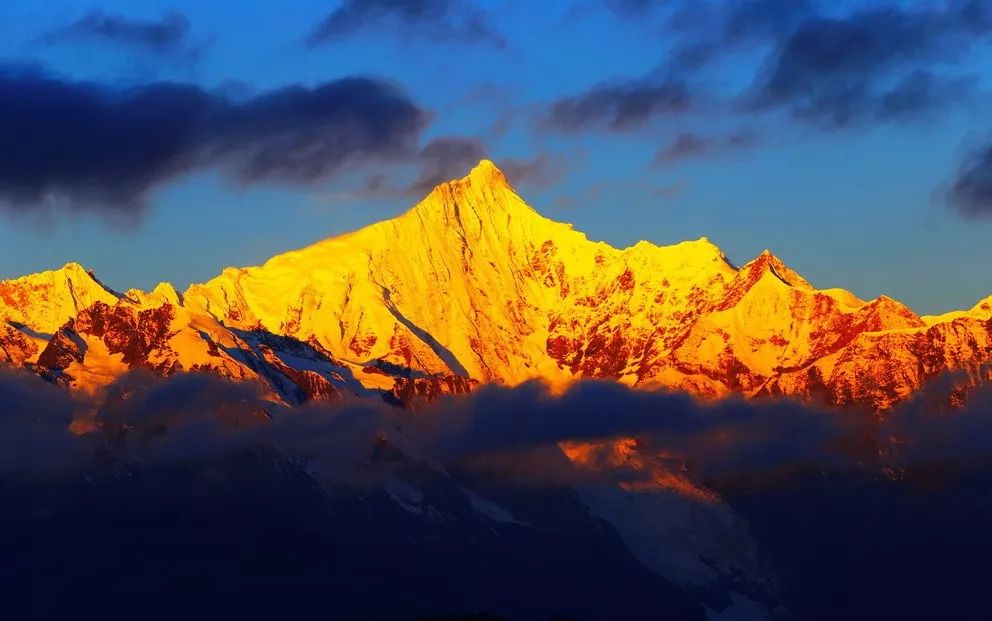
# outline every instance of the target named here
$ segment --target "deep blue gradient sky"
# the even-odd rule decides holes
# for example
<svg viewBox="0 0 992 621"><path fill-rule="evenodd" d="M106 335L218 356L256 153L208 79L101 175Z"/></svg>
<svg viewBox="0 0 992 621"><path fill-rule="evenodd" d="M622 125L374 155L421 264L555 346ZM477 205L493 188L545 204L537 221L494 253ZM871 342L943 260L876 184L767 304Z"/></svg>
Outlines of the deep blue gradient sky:
<svg viewBox="0 0 992 621"><path fill-rule="evenodd" d="M13 79L0 83L0 103L29 74L113 94L165 81L199 86L223 104L211 124L238 117L235 129L198 129L194 161L157 171L109 210L87 190L116 183L52 170L40 146L22 167L57 196L19 193L13 171L0 174L0 271L0 279L80 261L114 288L143 287L168 279L180 287L207 279L228 265L244 265L400 213L421 197L417 177L460 176L482 154L503 165L525 198L548 217L573 223L591 237L623 247L643 238L663 245L706 235L740 265L767 247L819 287L843 286L866 298L886 293L925 313L968 307L992 292L992 150L987 150L992 69L992 9L982 1L823 3L800 0L717 2L572 1L568 2L388 0L244 2L183 0L7 0L0 9L0 63ZM253 114L253 101L276 89L298 85L313 87L354 75L391 82L424 115L408 143L390 151L376 148L311 175L247 174L237 154L263 120L297 111ZM11 127L24 127L23 110L0 120L0 162L18 171L27 136L10 139ZM448 139L435 150L418 151L437 137ZM41 111L41 128L57 125ZM118 148L111 139L93 148ZM292 127L306 134L305 119Z"/></svg>

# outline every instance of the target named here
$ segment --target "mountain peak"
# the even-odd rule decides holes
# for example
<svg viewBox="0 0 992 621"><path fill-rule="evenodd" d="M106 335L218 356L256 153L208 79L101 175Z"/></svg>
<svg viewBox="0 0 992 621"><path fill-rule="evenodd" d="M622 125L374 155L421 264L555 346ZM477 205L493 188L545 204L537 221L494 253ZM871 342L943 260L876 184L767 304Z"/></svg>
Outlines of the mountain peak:
<svg viewBox="0 0 992 621"><path fill-rule="evenodd" d="M175 306L182 306L182 296L176 290L172 284L167 282L161 282L150 292L146 292L139 289L130 289L122 296L122 300L134 306L148 308L152 308L168 304Z"/></svg>
<svg viewBox="0 0 992 621"><path fill-rule="evenodd" d="M485 186L497 186L510 187L503 172L491 160L483 159L476 165L462 181L468 181L474 185Z"/></svg>
<svg viewBox="0 0 992 621"><path fill-rule="evenodd" d="M128 369L147 365L165 373L196 369L218 369L227 377L270 382L275 399L332 394L339 385L360 394L379 390L402 401L468 391L476 382L517 383L538 378L557 388L581 378L610 378L636 386L683 389L705 398L730 393L824 398L831 403L861 403L882 412L920 387L930 375L992 360L992 297L971 310L922 319L889 297L866 303L844 289L817 290L767 249L741 268L735 267L707 237L663 247L644 240L623 250L589 239L570 225L545 218L518 196L494 162L482 159L465 177L440 184L414 208L397 217L272 258L259 267L229 268L208 283L191 285L183 295L165 283L148 293L131 289L122 300L79 264L0 283L0 359L39 362L42 370L70 371L59 376L78 388L104 385ZM109 307L122 312L111 330L98 337L93 328ZM87 339L85 348L59 334L70 318L90 317L72 328Z"/></svg>
<svg viewBox="0 0 992 621"><path fill-rule="evenodd" d="M426 197L408 212L415 214L423 221L439 221L451 225L463 226L471 213L478 220L502 219L509 214L536 214L533 209L520 198L509 184L504 174L492 161L484 159L471 169L466 176L440 184Z"/></svg>
<svg viewBox="0 0 992 621"><path fill-rule="evenodd" d="M809 290L813 289L812 285L801 276L789 267L778 257L768 249L764 249L757 257L742 268L742 271L750 271L764 273L769 272L785 284L791 287Z"/></svg>
<svg viewBox="0 0 992 621"><path fill-rule="evenodd" d="M116 303L118 296L95 277L92 272L76 262L69 262L59 269L42 272L0 282L0 318L15 321L41 333L53 333L80 310L98 301L110 304Z"/></svg>
<svg viewBox="0 0 992 621"><path fill-rule="evenodd" d="M82 273L89 274L89 270L77 262L68 262L62 267L57 271L68 273Z"/></svg>
<svg viewBox="0 0 992 621"><path fill-rule="evenodd" d="M50 272L53 275L59 274L63 276L68 280L78 285L89 287L94 284L111 294L116 295L118 294L106 285L98 278L93 270L88 268L77 262L68 262L59 269ZM41 275L47 275L49 272L42 272Z"/></svg>

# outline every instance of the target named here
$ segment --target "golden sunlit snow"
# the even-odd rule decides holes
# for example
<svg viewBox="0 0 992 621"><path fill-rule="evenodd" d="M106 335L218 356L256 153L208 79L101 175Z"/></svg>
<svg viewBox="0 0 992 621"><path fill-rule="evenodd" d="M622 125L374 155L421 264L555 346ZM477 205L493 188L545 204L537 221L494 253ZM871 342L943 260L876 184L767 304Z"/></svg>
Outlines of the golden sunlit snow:
<svg viewBox="0 0 992 621"><path fill-rule="evenodd" d="M976 379L992 356L992 303L986 299L971 310L921 318L886 295L867 302L842 289L817 290L768 251L738 269L706 238L662 247L643 241L621 251L538 214L517 195L494 164L484 160L465 177L436 187L423 201L399 217L274 257L260 267L231 268L180 295L166 282L150 293L130 290L118 298L78 265L0 283L0 316L39 351L6 356L16 363L37 361L49 337L93 304L104 303L119 325L164 331L115 353L93 341L108 338L103 330L76 336L86 343L79 358L63 369L73 387L93 389L136 363L164 372L210 368L235 379L258 380L260 372L236 353L246 349L264 361L276 355L244 340L260 334L289 337L327 358L343 384L390 391L401 377L463 377L482 382L518 383L537 377L558 388L579 377L611 378L640 387L666 386L711 398L733 392L750 396L786 394L838 403L862 403L883 411L921 386L927 379L950 369L964 369ZM12 335L0 344L21 351ZM313 374L281 358L277 364Z"/></svg>

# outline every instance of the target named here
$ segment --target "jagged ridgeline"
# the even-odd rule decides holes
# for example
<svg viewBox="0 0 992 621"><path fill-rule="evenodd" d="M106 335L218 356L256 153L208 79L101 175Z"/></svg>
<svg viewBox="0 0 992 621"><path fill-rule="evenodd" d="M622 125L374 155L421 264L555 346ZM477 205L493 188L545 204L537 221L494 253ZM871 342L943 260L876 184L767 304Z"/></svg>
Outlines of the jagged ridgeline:
<svg viewBox="0 0 992 621"><path fill-rule="evenodd" d="M570 225L543 218L516 194L494 163L483 161L464 178L439 185L420 203L401 216L271 258L263 266L225 269L218 277L180 293L166 283L151 291L114 292L77 264L0 283L0 363L25 367L70 389L97 393L130 369L143 368L162 375L207 370L235 380L260 384L273 401L288 403L377 393L404 402L469 390L479 382L515 384L538 377L558 387L579 378L611 378L636 387L670 387L705 397L787 395L886 410L913 395L927 380L950 371L960 371L964 388L986 379L992 355L992 297L965 311L922 317L888 296L865 301L842 289L817 290L768 251L738 269L706 238L663 247L643 241L624 250L590 240Z"/></svg>

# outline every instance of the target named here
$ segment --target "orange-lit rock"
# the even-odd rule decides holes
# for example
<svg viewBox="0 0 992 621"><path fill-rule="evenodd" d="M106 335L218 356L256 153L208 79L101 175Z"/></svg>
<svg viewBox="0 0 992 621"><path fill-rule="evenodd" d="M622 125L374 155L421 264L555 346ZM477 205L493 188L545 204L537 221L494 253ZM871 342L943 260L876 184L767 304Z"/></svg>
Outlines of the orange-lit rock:
<svg viewBox="0 0 992 621"><path fill-rule="evenodd" d="M749 396L790 395L837 404L863 404L882 412L908 397L926 381L949 370L962 371L972 385L986 379L992 355L992 297L969 310L922 318L888 296L865 301L842 289L818 290L768 251L738 269L706 238L662 247L643 241L623 250L592 241L569 225L548 220L526 205L492 163L484 160L464 178L441 185L404 215L274 257L261 266L225 269L218 277L180 293L164 283L151 292L112 293L78 265L0 283L0 363L19 365L36 363L74 388L94 389L136 365L162 374L205 369L239 380L260 382L281 399L330 398L368 391L402 400L468 390L477 382L519 383L537 377L558 388L582 377L611 378L636 387L666 386L711 398L735 392Z"/></svg>

